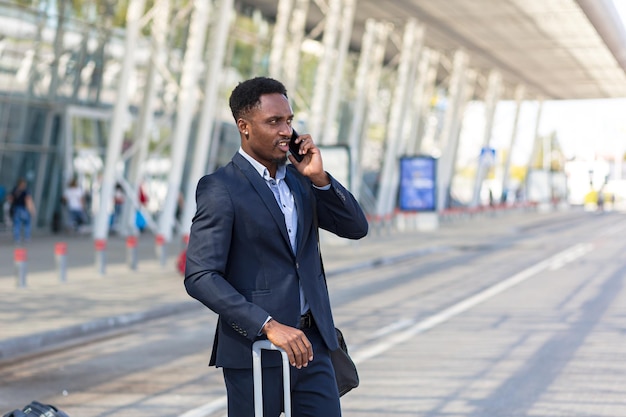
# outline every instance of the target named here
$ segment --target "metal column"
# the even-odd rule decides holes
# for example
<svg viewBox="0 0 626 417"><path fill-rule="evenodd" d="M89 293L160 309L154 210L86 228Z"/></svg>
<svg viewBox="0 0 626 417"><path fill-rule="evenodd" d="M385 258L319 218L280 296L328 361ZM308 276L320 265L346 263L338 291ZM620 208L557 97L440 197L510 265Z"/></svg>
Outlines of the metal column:
<svg viewBox="0 0 626 417"><path fill-rule="evenodd" d="M160 215L158 227L159 234L167 243L171 240L175 218L175 213L180 193L180 189L188 145L190 129L197 105L198 75L208 21L209 5L206 0L195 0L191 20L187 49L184 57L183 68L181 76L181 86L177 102L176 117L176 124L172 138L171 171L168 178L168 186L166 198Z"/></svg>
<svg viewBox="0 0 626 417"><path fill-rule="evenodd" d="M338 55L333 78L334 87L330 89L330 93L325 120L325 127L321 142L328 145L337 144L337 131L336 124L339 106L342 92L344 68L352 33L352 29L355 11L356 0L344 0L344 4L341 27L341 35L338 47Z"/></svg>
<svg viewBox="0 0 626 417"><path fill-rule="evenodd" d="M544 101L541 96L538 100L537 115L536 113L535 127L533 135L533 145L532 150L530 154L527 166L525 181L526 185L526 190L525 194L527 200L528 199L529 193L529 180L531 172L533 169L533 163L535 159L538 149L539 145L539 132ZM546 203L543 200L542 203Z"/></svg>
<svg viewBox="0 0 626 417"><path fill-rule="evenodd" d="M434 152L437 123L435 115L437 111L436 106L430 106L434 103L432 101L436 95L437 81L437 75L441 58L441 53L431 50L431 61L428 73L428 79L425 93L424 110L423 127L420 129L418 137L414 144L414 152L433 155Z"/></svg>
<svg viewBox="0 0 626 417"><path fill-rule="evenodd" d="M295 6L289 24L289 31L288 54L283 60L283 64L284 72L282 76L283 82L287 90L289 96L292 100L296 98L297 92L297 85L300 62L300 53L305 33L306 18L310 0L296 0Z"/></svg>
<svg viewBox="0 0 626 417"><path fill-rule="evenodd" d="M132 194L126 196L122 217L119 224L121 225L120 234L125 235L138 235L135 219L135 212L140 206L138 199L141 176L140 166L147 158L151 130L153 126L155 105L157 97L157 92L162 79L159 75L159 69L165 67L166 57L166 40L170 11L170 0L159 0L154 6L154 11L151 48L151 64L148 68L145 90L135 138L136 152L131 161L128 177ZM147 218L147 212L143 216Z"/></svg>
<svg viewBox="0 0 626 417"><path fill-rule="evenodd" d="M515 110L511 136L508 147L503 171L501 203L506 203L509 186L510 176L510 170L512 159L512 154L518 135L518 128L520 113L525 94L525 87L522 85L518 85L515 90Z"/></svg>
<svg viewBox="0 0 626 417"><path fill-rule="evenodd" d="M351 191L357 200L359 199L361 183L361 153L362 137L367 106L367 91L368 71L372 64L374 42L376 35L377 25L374 20L368 19L366 23L362 41L354 88L356 92L353 115L350 128L348 141L350 154L350 161L351 165L350 170Z"/></svg>
<svg viewBox="0 0 626 417"><path fill-rule="evenodd" d="M128 120L128 90L130 75L135 65L135 50L141 26L140 21L144 8L145 0L132 0L129 5L127 16L127 23L125 43L125 51L120 74L117 94L112 121L110 135L108 143L100 196L99 208L95 219L94 230L94 240L107 240L109 225L109 208L113 199L113 194L115 182L115 170L122 147L125 128Z"/></svg>
<svg viewBox="0 0 626 417"><path fill-rule="evenodd" d="M535 123L535 127L533 135L533 144L532 148L527 165L526 175L525 180L527 184L529 175L533 167L533 164L538 145L539 139L539 131L541 119L543 108L543 98L539 98Z"/></svg>
<svg viewBox="0 0 626 417"><path fill-rule="evenodd" d="M421 99L421 93L417 91L417 86L426 75L420 67L424 53L423 43L425 30L424 26L419 26L415 34L413 50L411 57L410 69L406 89L403 114L399 131L400 141L397 148L397 155L399 156L406 153L413 136L411 131L414 126L414 122L419 119L420 112L416 103L416 97ZM394 175L394 183L391 190L396 190L398 185L399 175ZM398 171L396 165L396 173Z"/></svg>
<svg viewBox="0 0 626 417"><path fill-rule="evenodd" d="M327 104L327 95L329 88L337 88L338 86L330 86L329 78L331 70L336 60L336 41L338 32L342 6L342 0L329 0L329 9L326 16L323 39L323 54L318 63L310 114L310 118L307 123L307 129L314 141L318 144L323 144L323 138L320 136L323 131L323 125L324 110Z"/></svg>
<svg viewBox="0 0 626 417"><path fill-rule="evenodd" d="M490 161L488 157L488 152L482 151L490 148L490 144L493 128L493 124L496 108L501 92L502 76L497 70L492 70L489 75L488 80L487 90L485 94L485 107L484 114L485 118L482 147L476 171L471 206L476 208L480 203L480 199L482 184L489 168L495 161Z"/></svg>
<svg viewBox="0 0 626 417"><path fill-rule="evenodd" d="M438 161L437 166L437 211L441 211L448 207L451 184L455 168L456 158L456 154L458 146L458 134L462 116L461 110L463 98L463 90L467 82L466 75L469 57L463 50L458 50L454 56L452 72L450 76L448 99L448 109L447 107L440 138L441 148L441 156Z"/></svg>
<svg viewBox="0 0 626 417"><path fill-rule="evenodd" d="M276 22L272 39L269 62L269 75L274 78L280 80L283 76L283 62L285 58L284 55L287 43L288 28L293 6L294 0L280 0L278 4Z"/></svg>
<svg viewBox="0 0 626 417"><path fill-rule="evenodd" d="M411 82L411 71L416 57L415 48L418 56L424 29L422 25L418 26L417 21L410 19L405 26L401 54L397 73L396 86L393 97L385 140L385 153L377 199L376 214L380 217L384 218L392 213L395 204L396 192L394 184L397 185L398 165L398 152L402 143L403 123L407 109L407 102L410 97L409 93Z"/></svg>
<svg viewBox="0 0 626 417"><path fill-rule="evenodd" d="M438 53L433 50L424 48L421 55L418 72L418 80L415 87L413 105L414 114L409 121L409 126L408 139L406 147L406 153L410 155L420 154L421 150L422 133L428 116L428 105L433 93L436 81L438 58Z"/></svg>
<svg viewBox="0 0 626 417"><path fill-rule="evenodd" d="M381 75L383 71L385 54L386 49L389 38L394 28L392 23L387 22L378 22L375 26L375 30L372 49L371 63L368 69L365 89L367 98L366 102L369 106L365 111L366 122L361 127L358 152L361 157L366 142L369 124L367 121L372 119L371 114L374 110L371 104L378 100L378 96L381 79ZM362 201L367 198L373 214L376 209L376 198L373 191L368 189L359 187L359 193ZM361 160L359 157L358 165L359 172L358 181L362 180L361 171ZM361 191L366 191L367 195L362 195Z"/></svg>
<svg viewBox="0 0 626 417"><path fill-rule="evenodd" d="M186 189L184 206L181 221L181 233L185 235L189 233L193 217L196 209L195 202L195 192L198 180L206 173L207 162L212 140L212 135L216 111L216 105L218 98L222 71L233 9L233 0L220 0L220 8L207 52L211 60L207 67L207 72L205 78L204 100L200 116L193 161Z"/></svg>

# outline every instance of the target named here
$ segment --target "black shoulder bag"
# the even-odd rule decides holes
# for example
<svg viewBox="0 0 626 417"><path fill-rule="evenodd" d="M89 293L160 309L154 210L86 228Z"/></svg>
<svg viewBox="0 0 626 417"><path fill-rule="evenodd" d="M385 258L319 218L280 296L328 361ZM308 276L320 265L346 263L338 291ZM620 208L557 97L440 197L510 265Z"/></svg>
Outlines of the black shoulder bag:
<svg viewBox="0 0 626 417"><path fill-rule="evenodd" d="M339 348L331 352L331 359L334 369L338 388L340 396L342 396L350 391L354 388L358 387L359 383L359 378L356 366L348 354L348 350L342 332L337 328L335 328L339 344Z"/></svg>

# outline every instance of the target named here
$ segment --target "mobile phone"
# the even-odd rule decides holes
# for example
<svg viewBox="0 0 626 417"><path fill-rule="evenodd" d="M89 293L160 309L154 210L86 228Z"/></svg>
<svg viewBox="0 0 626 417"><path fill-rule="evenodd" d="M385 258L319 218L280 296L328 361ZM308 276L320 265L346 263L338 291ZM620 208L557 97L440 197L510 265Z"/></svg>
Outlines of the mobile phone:
<svg viewBox="0 0 626 417"><path fill-rule="evenodd" d="M298 138L298 133L294 130L296 129L292 129L292 135L290 139L289 146L290 153L291 153L296 160L297 162L301 162L303 159L303 155L299 154L300 144L296 144L295 140Z"/></svg>

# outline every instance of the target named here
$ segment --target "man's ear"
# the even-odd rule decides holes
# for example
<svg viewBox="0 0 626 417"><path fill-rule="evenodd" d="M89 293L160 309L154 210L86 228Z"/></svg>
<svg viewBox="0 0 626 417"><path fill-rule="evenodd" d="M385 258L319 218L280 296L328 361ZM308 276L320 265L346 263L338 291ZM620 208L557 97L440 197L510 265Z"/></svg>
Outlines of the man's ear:
<svg viewBox="0 0 626 417"><path fill-rule="evenodd" d="M242 135L243 134L247 140L249 136L248 123L243 119L238 119L237 121L237 125L238 129Z"/></svg>

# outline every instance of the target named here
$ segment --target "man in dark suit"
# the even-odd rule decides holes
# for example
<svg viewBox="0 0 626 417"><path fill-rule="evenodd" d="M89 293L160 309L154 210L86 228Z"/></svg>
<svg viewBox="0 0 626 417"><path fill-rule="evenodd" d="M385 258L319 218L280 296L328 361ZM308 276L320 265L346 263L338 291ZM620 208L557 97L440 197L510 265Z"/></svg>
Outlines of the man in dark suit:
<svg viewBox="0 0 626 417"><path fill-rule="evenodd" d="M187 253L185 284L188 293L219 315L210 364L223 368L228 397L228 416L233 417L249 417L254 415L252 364L251 347L254 341L265 338L286 351L292 367L291 376L292 411L294 416L337 417L341 415L338 393L329 352L338 348L327 287L319 253L318 226L344 238L359 239L367 234L368 224L358 203L348 191L323 169L321 154L310 135L304 134L297 139L303 159L298 163L292 155L287 156L292 127L293 114L284 85L274 79L259 77L240 83L231 93L230 106L241 137L241 147L228 165L199 180L196 193L197 210L192 223ZM279 352L263 351L264 416L278 416L282 409L282 384Z"/></svg>

